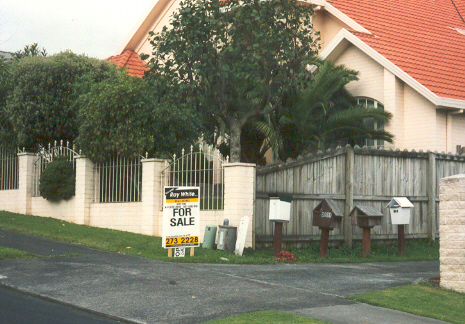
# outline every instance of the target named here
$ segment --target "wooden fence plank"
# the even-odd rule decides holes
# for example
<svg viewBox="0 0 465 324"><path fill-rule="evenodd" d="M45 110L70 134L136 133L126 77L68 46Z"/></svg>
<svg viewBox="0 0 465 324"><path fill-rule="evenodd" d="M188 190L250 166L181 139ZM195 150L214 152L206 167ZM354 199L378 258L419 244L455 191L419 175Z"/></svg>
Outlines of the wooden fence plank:
<svg viewBox="0 0 465 324"><path fill-rule="evenodd" d="M321 200L327 198L334 199L347 218L355 203L373 206L384 213L385 217L381 226L375 227L372 233L374 239L396 238L397 227L390 224L389 212L385 207L393 196L406 196L414 203L410 224L405 227L406 237L436 238L437 232L438 187L440 178L465 172L465 156L417 152L352 148L347 147L315 155L311 155L293 162L257 168L257 186L255 216L255 231L258 243L268 241L273 233L272 225L268 218L268 193L289 194L293 197L291 221L284 228L284 241L319 239L319 228L312 226L312 211ZM344 239L346 243L351 244L353 234L356 239L361 238L361 232L358 228L350 226L350 219L342 229L331 231L331 239Z"/></svg>

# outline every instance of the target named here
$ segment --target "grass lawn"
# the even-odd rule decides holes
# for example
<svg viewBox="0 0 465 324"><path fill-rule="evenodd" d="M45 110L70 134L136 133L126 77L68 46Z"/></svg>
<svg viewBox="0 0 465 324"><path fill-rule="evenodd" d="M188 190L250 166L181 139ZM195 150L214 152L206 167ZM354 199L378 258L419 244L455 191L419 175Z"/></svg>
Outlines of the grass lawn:
<svg viewBox="0 0 465 324"><path fill-rule="evenodd" d="M323 324L328 322L318 320L304 317L284 312L280 312L273 310L271 311L266 311L250 313L243 314L221 319L214 320L206 323L211 324L235 324L258 323L267 323L271 324L290 323Z"/></svg>
<svg viewBox="0 0 465 324"><path fill-rule="evenodd" d="M186 258L167 258L167 250L162 248L162 242L160 237L151 236L74 224L50 218L30 216L0 211L0 229L37 236L109 251L134 255L171 262L222 263L253 264L269 264L278 263L277 258L273 257L273 252L271 248L265 249L245 249L242 257L224 251L200 248L196 248L194 257L187 256L190 252L186 251ZM372 242L372 255L363 259L361 243L355 243L352 250L342 245L337 247L330 248L326 259L319 258L319 242L313 242L310 247L290 250L295 256L296 263L344 263L367 262L438 260L439 256L439 246L438 242L416 240L407 242L405 256L399 257L397 253L397 245L388 245Z"/></svg>
<svg viewBox="0 0 465 324"><path fill-rule="evenodd" d="M13 259L32 258L41 258L42 256L37 255L30 253L14 249L4 247L0 246L0 260L3 259Z"/></svg>
<svg viewBox="0 0 465 324"><path fill-rule="evenodd" d="M425 283L415 285L408 285L385 290L372 292L354 296L346 297L349 299L377 306L406 312L421 316L438 319L446 322L455 323L465 323L465 294L451 291L435 287Z"/></svg>

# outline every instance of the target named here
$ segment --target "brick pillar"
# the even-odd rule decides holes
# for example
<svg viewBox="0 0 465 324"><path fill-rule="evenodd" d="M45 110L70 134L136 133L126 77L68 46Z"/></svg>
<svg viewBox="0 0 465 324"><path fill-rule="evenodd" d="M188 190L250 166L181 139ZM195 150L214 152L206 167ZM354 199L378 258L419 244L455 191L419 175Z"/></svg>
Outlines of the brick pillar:
<svg viewBox="0 0 465 324"><path fill-rule="evenodd" d="M93 201L93 169L94 165L91 160L83 156L76 156L76 181L75 204L75 223L80 224L90 225L90 213L91 205Z"/></svg>
<svg viewBox="0 0 465 324"><path fill-rule="evenodd" d="M465 293L465 175L462 174L440 179L439 225L440 247L440 286L447 289L452 289L459 292Z"/></svg>
<svg viewBox="0 0 465 324"><path fill-rule="evenodd" d="M149 235L162 236L162 221L160 218L162 207L162 184L161 173L167 166L166 161L161 159L144 159L142 162L142 170L143 178L142 188L143 220L144 224L142 227L143 234Z"/></svg>
<svg viewBox="0 0 465 324"><path fill-rule="evenodd" d="M230 220L229 226L239 226L240 220L242 216L249 216L250 218L246 240L245 247L251 247L255 246L255 235L253 214L254 210L255 196L255 186L256 182L255 175L255 164L241 163L230 163L224 165L224 217Z"/></svg>
<svg viewBox="0 0 465 324"><path fill-rule="evenodd" d="M19 195L18 212L24 214L31 214L31 208L33 189L33 184L34 178L33 174L34 170L34 163L37 159L37 155L30 153L18 153L19 171L19 184L18 182Z"/></svg>

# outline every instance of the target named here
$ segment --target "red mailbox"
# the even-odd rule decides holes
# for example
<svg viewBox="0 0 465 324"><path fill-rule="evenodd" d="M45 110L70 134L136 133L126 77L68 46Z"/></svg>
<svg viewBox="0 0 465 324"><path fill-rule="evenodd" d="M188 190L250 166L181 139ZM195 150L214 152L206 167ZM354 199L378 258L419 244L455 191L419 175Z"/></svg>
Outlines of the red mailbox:
<svg viewBox="0 0 465 324"><path fill-rule="evenodd" d="M352 225L361 227L362 228L371 228L378 225L381 225L382 221L382 217L385 216L375 208L371 206L361 205L356 205L350 213Z"/></svg>
<svg viewBox="0 0 465 324"><path fill-rule="evenodd" d="M352 226L353 225L359 226L363 230L362 235L362 252L364 257L369 255L371 248L371 243L370 239L371 233L371 228L378 225L381 225L382 221L383 214L375 208L371 206L361 205L356 205L350 213Z"/></svg>
<svg viewBox="0 0 465 324"><path fill-rule="evenodd" d="M332 230L333 229L341 227L342 220L343 218L343 214L338 207L335 202L331 199L324 199L313 211L313 226L317 226L321 229L323 228Z"/></svg>
<svg viewBox="0 0 465 324"><path fill-rule="evenodd" d="M321 229L320 248L320 252L319 256L323 258L327 256L329 240L329 231L335 228L340 228L343 218L343 214L338 207L334 201L330 199L324 199L313 211L313 226L317 226Z"/></svg>

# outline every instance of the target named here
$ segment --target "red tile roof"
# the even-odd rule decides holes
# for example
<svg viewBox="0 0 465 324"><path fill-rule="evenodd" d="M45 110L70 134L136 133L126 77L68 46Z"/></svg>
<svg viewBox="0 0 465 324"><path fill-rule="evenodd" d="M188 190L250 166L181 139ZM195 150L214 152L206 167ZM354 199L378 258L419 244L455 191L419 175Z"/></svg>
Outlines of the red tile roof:
<svg viewBox="0 0 465 324"><path fill-rule="evenodd" d="M370 31L373 35L352 31L352 33L439 97L465 100L465 21L465 0L420 0L398 1L376 0L331 0L330 3L336 8Z"/></svg>
<svg viewBox="0 0 465 324"><path fill-rule="evenodd" d="M142 78L144 76L144 72L149 69L136 52L131 50L125 50L122 54L114 56L109 57L107 60L116 64L118 68L127 68L126 71L127 75L132 76L138 77Z"/></svg>

